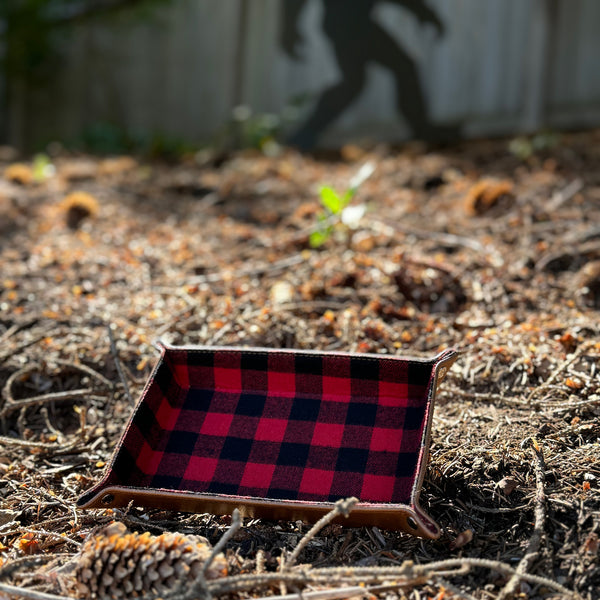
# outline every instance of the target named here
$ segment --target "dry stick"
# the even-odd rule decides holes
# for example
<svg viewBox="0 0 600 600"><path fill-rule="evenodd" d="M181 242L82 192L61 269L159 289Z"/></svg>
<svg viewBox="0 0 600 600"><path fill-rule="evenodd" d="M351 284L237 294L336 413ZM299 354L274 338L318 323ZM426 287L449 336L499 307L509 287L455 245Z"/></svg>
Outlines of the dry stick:
<svg viewBox="0 0 600 600"><path fill-rule="evenodd" d="M232 512L232 521L229 528L218 541L209 557L203 566L202 575L205 576L210 566L216 557L224 548L227 543L240 528L242 524L241 514L237 508Z"/></svg>
<svg viewBox="0 0 600 600"><path fill-rule="evenodd" d="M321 590L275 596L271 596L257 599L258 600L334 600L369 595L371 591L363 587L355 586L347 587L332 589Z"/></svg>
<svg viewBox="0 0 600 600"><path fill-rule="evenodd" d="M65 535L52 532L46 530L41 528L22 527L17 531L25 533L32 533L37 535L41 535L65 543L69 543L73 545L78 548L82 546L82 543L69 537Z"/></svg>
<svg viewBox="0 0 600 600"><path fill-rule="evenodd" d="M589 341L581 345L580 345L574 353L567 359L560 364L552 373L544 384L534 389L527 398L527 402L530 402L534 395L541 390L549 388L557 377L574 362L580 357L582 353L595 344L595 341Z"/></svg>
<svg viewBox="0 0 600 600"><path fill-rule="evenodd" d="M24 326L20 324L14 324L14 325L7 329L0 337L0 344L2 344L6 341L16 333Z"/></svg>
<svg viewBox="0 0 600 600"><path fill-rule="evenodd" d="M22 446L20 447L38 448L43 449L54 450L58 449L65 450L66 448L60 444L56 443L50 443L36 442L24 440L20 438L13 438L6 436L0 436L0 444Z"/></svg>
<svg viewBox="0 0 600 600"><path fill-rule="evenodd" d="M46 332L44 334L23 343L11 349L7 352L0 354L0 362L4 361L10 357L18 354L24 349L36 344L50 335L52 331Z"/></svg>
<svg viewBox="0 0 600 600"><path fill-rule="evenodd" d="M445 384L442 396L449 396L456 395L473 400L496 401L515 406L531 407L531 403L526 400L519 400L514 397L504 396L500 394L488 393L470 392L451 385L452 384ZM572 403L555 401L544 401L543 399L535 404L542 409L550 409L554 412L568 411L577 408L594 405L600 403L600 396L593 395L588 399ZM552 388L552 384L544 384L543 389ZM538 387L533 390L532 394L543 388Z"/></svg>
<svg viewBox="0 0 600 600"><path fill-rule="evenodd" d="M41 405L56 401L63 401L74 400L86 397L90 397L92 391L90 388L44 394L23 399L13 400L5 406L0 412L0 418L4 418L13 411L32 406Z"/></svg>
<svg viewBox="0 0 600 600"><path fill-rule="evenodd" d="M265 572L265 567L266 559L264 550L262 548L258 548L256 556L256 568L255 570L256 574L261 574Z"/></svg>
<svg viewBox="0 0 600 600"><path fill-rule="evenodd" d="M591 397L586 400L584 400L569 404L567 403L553 404L552 407L553 411L558 412L566 411L571 410L575 408L579 408L583 407L590 406L600 403L600 396L595 395Z"/></svg>
<svg viewBox="0 0 600 600"><path fill-rule="evenodd" d="M40 413L44 419L44 423L46 427L52 434L56 436L56 440L62 443L64 439L62 432L54 427L50 420L50 416L48 411L48 407L44 405L40 409Z"/></svg>
<svg viewBox="0 0 600 600"><path fill-rule="evenodd" d="M303 584L323 584L340 583L353 584L358 578L363 584L375 583L401 577L406 579L398 585L403 587L420 585L435 577L449 577L463 575L472 567L489 569L506 575L515 575L520 579L536 585L542 585L559 592L565 597L580 598L575 592L548 578L527 573L518 573L515 569L500 561L476 558L458 558L444 560L422 565L415 565L408 560L400 566L386 567L333 567L318 569L293 570L284 572L268 573L260 575L238 575L208 582L208 590L214 595L251 590L263 587L269 587L280 582Z"/></svg>
<svg viewBox="0 0 600 600"><path fill-rule="evenodd" d="M64 553L57 553L55 554L47 554L32 556L27 556L14 559L0 568L0 579L6 578L19 569L25 567L31 567L38 564L38 563L47 562L58 559L65 558L71 559L74 554Z"/></svg>
<svg viewBox="0 0 600 600"><path fill-rule="evenodd" d="M352 567L341 568L311 569L294 569L289 571L273 573L266 573L262 575L242 575L209 582L208 586L211 593L217 595L268 587L282 583L300 585L329 585L334 584L355 585L358 578L363 584L370 583L379 584L384 580L387 587L412 587L426 583L430 576L414 574L411 564L393 568L383 575L355 574ZM452 575L464 574L464 569L452 571ZM402 578L404 579L393 584L388 583L390 578L395 579Z"/></svg>
<svg viewBox="0 0 600 600"><path fill-rule="evenodd" d="M332 510L325 515L318 521L313 526L302 538L290 556L285 566L285 570L289 570L295 563L297 559L308 543L314 539L315 535L334 519L341 515L347 518L355 505L359 500L354 497L345 499L341 499L336 502Z"/></svg>
<svg viewBox="0 0 600 600"><path fill-rule="evenodd" d="M2 395L6 403L14 403L18 401L14 399L12 393L12 388L16 380L25 375L40 368L38 364L30 364L16 371L10 375L4 386L2 390Z"/></svg>
<svg viewBox="0 0 600 600"><path fill-rule="evenodd" d="M107 328L111 351L119 377L124 388L125 393L128 399L130 406L134 404L133 398L132 398L126 378L124 374L112 330L110 324Z"/></svg>
<svg viewBox="0 0 600 600"><path fill-rule="evenodd" d="M236 507L232 514L232 521L230 526L227 531L223 534L213 549L210 555L204 564L201 573L197 576L190 589L185 592L181 591L183 586L180 584L172 593L167 595L168 598L189 599L195 599L199 596L204 599L209 600L212 598L207 585L206 575L210 566L216 557L225 547L228 542L240 528L242 524L242 519L239 511Z"/></svg>
<svg viewBox="0 0 600 600"><path fill-rule="evenodd" d="M542 448L541 448L536 440L532 438L531 443L535 460L534 464L536 483L536 489L534 511L534 529L523 557L516 568L516 573L512 576L499 595L499 600L502 600L514 593L519 582L520 575L527 572L530 567L539 554L539 550L544 533L545 520L546 516L545 509L545 497L544 480L545 466Z"/></svg>
<svg viewBox="0 0 600 600"><path fill-rule="evenodd" d="M101 374L92 368L88 366L83 364L65 360L61 359L54 359L52 361L58 365L66 366L85 373L96 379L108 388L112 390L114 388L114 384L109 380Z"/></svg>
<svg viewBox="0 0 600 600"><path fill-rule="evenodd" d="M14 586L7 584L0 583L0 592L9 595L5 597L25 598L31 600L72 600L72 597L60 596L20 587Z"/></svg>
<svg viewBox="0 0 600 600"><path fill-rule="evenodd" d="M41 527L65 522L73 518L73 514L67 514L62 516L43 520L36 523L29 527L28 529L32 531L37 531L36 527ZM2 530L2 535L5 536L12 535L20 532L21 526L8 530Z"/></svg>
<svg viewBox="0 0 600 600"><path fill-rule="evenodd" d="M551 213L558 209L565 203L582 190L584 186L584 182L580 178L576 178L560 190L554 193L549 203L546 207L546 212Z"/></svg>
<svg viewBox="0 0 600 600"><path fill-rule="evenodd" d="M3 333L0 337L0 344L3 344L11 337L16 333L22 330L27 329L37 324L40 319L36 317L22 323L17 323L12 326Z"/></svg>

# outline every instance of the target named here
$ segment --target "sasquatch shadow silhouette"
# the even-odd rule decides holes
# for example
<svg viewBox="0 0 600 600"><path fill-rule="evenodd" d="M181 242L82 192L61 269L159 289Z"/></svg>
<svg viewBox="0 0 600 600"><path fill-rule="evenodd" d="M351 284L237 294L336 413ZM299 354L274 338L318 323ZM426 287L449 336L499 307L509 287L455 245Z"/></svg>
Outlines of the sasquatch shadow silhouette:
<svg viewBox="0 0 600 600"><path fill-rule="evenodd" d="M373 9L378 0L323 0L323 31L331 42L341 74L341 80L323 91L309 117L287 141L291 145L303 150L311 150L315 145L320 135L359 95L365 86L367 65L372 62L382 65L392 73L395 81L398 111L406 117L416 138L428 140L448 139L458 137L458 127L440 127L432 123L429 117L417 67L407 52L372 18ZM298 19L306 0L284 0L283 5L283 21L281 31L281 46L288 55L295 59L301 59L300 47L303 42L298 30ZM406 7L424 24L431 24L441 37L444 33L444 26L438 16L421 0L387 0Z"/></svg>

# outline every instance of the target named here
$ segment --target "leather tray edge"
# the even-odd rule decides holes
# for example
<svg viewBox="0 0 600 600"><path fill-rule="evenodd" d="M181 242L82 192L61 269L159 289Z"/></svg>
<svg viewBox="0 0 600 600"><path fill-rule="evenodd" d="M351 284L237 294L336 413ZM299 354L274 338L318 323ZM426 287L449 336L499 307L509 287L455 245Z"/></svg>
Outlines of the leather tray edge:
<svg viewBox="0 0 600 600"><path fill-rule="evenodd" d="M80 497L77 502L78 509L127 507L132 501L135 505L187 512L204 512L216 514L230 514L236 507L244 516L272 520L302 520L314 522L329 512L333 508L333 503L265 499L250 497L213 495L193 492L135 488L108 484L106 474L99 482ZM432 359L433 364L432 377L429 387L428 411L411 498L411 506L403 504L389 504L381 505L357 503L348 518L340 517L337 522L350 526L377 526L383 529L402 530L416 536L428 539L437 539L440 535L439 525L420 507L419 497L426 470L434 403L437 389L448 370L458 357L460 352L450 349L442 352ZM161 355L148 381L148 386L164 357L168 346L160 344ZM119 442L105 473L109 472L120 446ZM140 403L144 396L146 388L140 397Z"/></svg>

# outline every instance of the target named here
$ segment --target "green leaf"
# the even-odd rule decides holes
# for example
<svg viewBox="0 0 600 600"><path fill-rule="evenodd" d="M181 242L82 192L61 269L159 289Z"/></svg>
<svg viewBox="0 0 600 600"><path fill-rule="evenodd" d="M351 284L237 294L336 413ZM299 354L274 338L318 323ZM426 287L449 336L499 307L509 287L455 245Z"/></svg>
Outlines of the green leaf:
<svg viewBox="0 0 600 600"><path fill-rule="evenodd" d="M310 234L309 239L309 245L313 248L317 248L321 246L326 242L330 235L330 232L325 230L315 230Z"/></svg>
<svg viewBox="0 0 600 600"><path fill-rule="evenodd" d="M355 194L357 190L357 188L356 187L352 187L347 190L343 197L342 202L342 209L346 207L352 199Z"/></svg>
<svg viewBox="0 0 600 600"><path fill-rule="evenodd" d="M338 214L342 210L343 206L343 201L334 190L330 187L325 186L320 189L321 202L325 208L329 210L333 215Z"/></svg>
<svg viewBox="0 0 600 600"><path fill-rule="evenodd" d="M44 154L38 154L34 157L33 166L33 174L35 182L40 182L44 180L51 173L53 169L52 164L48 156Z"/></svg>

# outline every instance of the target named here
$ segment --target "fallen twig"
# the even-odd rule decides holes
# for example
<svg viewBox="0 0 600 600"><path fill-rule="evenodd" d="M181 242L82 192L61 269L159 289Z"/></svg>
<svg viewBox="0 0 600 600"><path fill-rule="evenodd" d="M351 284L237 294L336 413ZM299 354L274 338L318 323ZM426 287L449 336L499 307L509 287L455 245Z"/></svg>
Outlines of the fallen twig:
<svg viewBox="0 0 600 600"><path fill-rule="evenodd" d="M12 373L7 380L2 390L2 396L6 403L14 403L19 402L13 398L12 389L14 384L19 378L24 376L40 368L38 364L29 364L24 367Z"/></svg>
<svg viewBox="0 0 600 600"><path fill-rule="evenodd" d="M587 399L572 403L566 403L554 404L552 405L553 411L558 412L568 411L577 408L582 408L588 406L592 406L600 403L600 395L594 395Z"/></svg>
<svg viewBox="0 0 600 600"><path fill-rule="evenodd" d="M82 389L44 394L23 399L13 400L5 405L0 412L0 419L5 417L12 412L33 406L41 405L57 401L77 400L83 398L91 398L92 389L87 388ZM100 397L93 396L94 399L99 399Z"/></svg>
<svg viewBox="0 0 600 600"><path fill-rule="evenodd" d="M30 441L19 438L13 438L6 436L0 436L0 444L8 445L12 445L33 448L52 450L60 449L64 450L66 448L58 443L52 443L38 442ZM78 441L78 439L72 446L74 447Z"/></svg>
<svg viewBox="0 0 600 600"><path fill-rule="evenodd" d="M52 331L47 331L42 334L32 339L22 343L15 347L10 348L10 350L4 353L0 354L0 363L5 361L7 359L18 354L23 350L43 340L52 334Z"/></svg>
<svg viewBox="0 0 600 600"><path fill-rule="evenodd" d="M559 375L578 359L584 352L595 344L595 340L591 340L582 344L552 372L544 384L536 387L531 391L526 400L527 403L531 402L534 396L541 391L544 391L552 387L553 383Z"/></svg>
<svg viewBox="0 0 600 600"><path fill-rule="evenodd" d="M110 324L107 328L110 346L111 351L120 380L122 384L130 405L133 405L134 403L126 378L124 374L112 330Z"/></svg>
<svg viewBox="0 0 600 600"><path fill-rule="evenodd" d="M17 598L25 598L31 600L72 600L73 597L61 596L21 587L0 583L0 592L7 594L6 598L14 597Z"/></svg>
<svg viewBox="0 0 600 600"><path fill-rule="evenodd" d="M531 439L531 446L533 450L535 460L534 464L536 484L536 489L534 509L534 529L529 541L526 551L518 565L516 571L509 580L499 595L499 600L502 600L515 592L521 575L527 572L538 555L543 536L546 516L545 507L545 491L544 486L545 474L545 466L542 448L535 439Z"/></svg>
<svg viewBox="0 0 600 600"><path fill-rule="evenodd" d="M73 369L78 370L87 374L94 378L110 389L114 389L114 384L109 380L101 374L94 369L88 366L81 363L78 363L61 359L54 359L53 362L59 365L69 367Z"/></svg>
<svg viewBox="0 0 600 600"><path fill-rule="evenodd" d="M240 528L242 524L242 519L239 510L235 509L232 514L232 521L230 526L222 536L214 547L210 555L204 564L202 569L191 586L187 591L183 591L183 586L179 585L171 594L167 595L167 598L175 598L183 600L191 600L199 597L206 600L210 600L213 596L209 593L206 575L211 565L216 557L225 547L228 542Z"/></svg>
<svg viewBox="0 0 600 600"><path fill-rule="evenodd" d="M397 587L415 587L435 578L460 576L466 574L470 568L483 568L507 575L516 575L518 579L534 584L538 584L557 591L569 598L579 598L577 594L558 583L546 577L525 573L519 573L513 568L502 562L488 559L470 558L457 558L433 562L428 564L416 565L409 560L399 566L381 567L328 567L320 569L304 568L297 567L288 571L270 573L232 576L207 582L208 591L214 595L268 588L281 582L300 585L311 585L355 584L357 580L365 585L382 583L402 578Z"/></svg>
<svg viewBox="0 0 600 600"><path fill-rule="evenodd" d="M284 570L289 570L295 563L297 559L308 543L314 538L316 534L337 517L342 515L347 518L355 504L358 502L358 498L353 498L342 499L337 501L332 509L318 521L313 526L302 538L288 559Z"/></svg>
<svg viewBox="0 0 600 600"><path fill-rule="evenodd" d="M0 344L4 345L7 340L20 330L25 329L32 326L36 324L39 320L38 318L35 318L23 323L17 323L8 328L0 337Z"/></svg>
<svg viewBox="0 0 600 600"><path fill-rule="evenodd" d="M492 402L498 402L513 406L530 407L530 405L527 401L512 397L494 393L476 392L462 389L449 383L445 383L444 387L440 394L447 396L458 396L474 400L481 400L487 403Z"/></svg>
<svg viewBox="0 0 600 600"><path fill-rule="evenodd" d="M318 590L299 593L264 597L255 600L334 600L341 599L364 596L372 594L372 589L368 589L358 586L345 587L330 589Z"/></svg>
<svg viewBox="0 0 600 600"><path fill-rule="evenodd" d="M31 567L40 563L45 563L63 558L71 559L73 555L66 553L57 553L55 554L41 554L34 556L25 556L14 559L0 567L0 579L4 579L19 569L26 567Z"/></svg>
<svg viewBox="0 0 600 600"><path fill-rule="evenodd" d="M225 547L228 541L235 535L242 525L242 521L240 513L238 509L235 509L232 514L232 521L230 527L223 535L213 549L210 556L206 561L203 567L202 574L205 575L215 558Z"/></svg>
<svg viewBox="0 0 600 600"><path fill-rule="evenodd" d="M553 213L564 204L583 189L584 183L582 179L576 178L560 190L554 193L546 209L548 213Z"/></svg>

